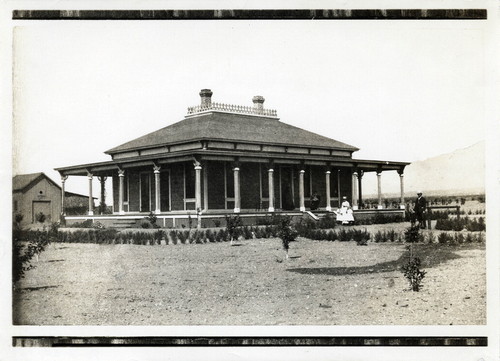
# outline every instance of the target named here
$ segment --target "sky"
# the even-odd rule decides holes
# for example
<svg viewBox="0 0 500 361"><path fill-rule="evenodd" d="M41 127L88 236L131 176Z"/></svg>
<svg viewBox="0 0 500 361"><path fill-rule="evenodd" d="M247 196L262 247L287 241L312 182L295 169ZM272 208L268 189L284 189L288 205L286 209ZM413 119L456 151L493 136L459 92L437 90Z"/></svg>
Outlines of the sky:
<svg viewBox="0 0 500 361"><path fill-rule="evenodd" d="M213 89L212 101L249 106L254 95L265 96L265 108L276 109L281 121L358 147L355 158L412 162L424 159L469 146L485 138L485 25L479 21L153 21L134 22L106 21L48 22L19 23L14 32L13 63L14 116L13 133L13 174L44 172L59 183L59 174L52 169L59 167L110 160L103 151L183 119L188 107L199 104L199 91L203 88ZM70 177L66 184L67 190L86 194L88 186L85 177Z"/></svg>

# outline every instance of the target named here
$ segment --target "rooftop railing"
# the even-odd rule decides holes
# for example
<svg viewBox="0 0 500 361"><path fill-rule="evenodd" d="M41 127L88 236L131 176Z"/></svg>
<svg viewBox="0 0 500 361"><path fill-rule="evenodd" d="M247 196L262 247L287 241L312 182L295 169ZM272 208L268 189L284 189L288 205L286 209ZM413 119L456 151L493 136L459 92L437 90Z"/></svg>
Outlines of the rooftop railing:
<svg viewBox="0 0 500 361"><path fill-rule="evenodd" d="M277 117L277 111L270 109L260 109L250 106L244 106L228 104L218 103L213 103L209 106L205 106L197 105L199 106L188 107L188 115L194 114L202 112L211 110L215 110L227 112L244 114L259 115L266 116Z"/></svg>

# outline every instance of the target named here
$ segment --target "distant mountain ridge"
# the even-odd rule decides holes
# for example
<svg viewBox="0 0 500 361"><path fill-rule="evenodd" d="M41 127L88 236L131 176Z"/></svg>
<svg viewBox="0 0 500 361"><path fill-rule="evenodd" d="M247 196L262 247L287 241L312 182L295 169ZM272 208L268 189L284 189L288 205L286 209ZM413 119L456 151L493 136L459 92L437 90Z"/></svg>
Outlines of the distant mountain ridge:
<svg viewBox="0 0 500 361"><path fill-rule="evenodd" d="M433 157L420 161L413 162L405 168L404 175L404 180L405 196L414 196L419 189L428 195L450 195L473 194L483 194L485 191L485 142L482 141L465 148L458 149L452 152ZM383 197L389 197L400 196L399 184L391 177L383 177ZM367 197L377 196L372 194L366 194Z"/></svg>

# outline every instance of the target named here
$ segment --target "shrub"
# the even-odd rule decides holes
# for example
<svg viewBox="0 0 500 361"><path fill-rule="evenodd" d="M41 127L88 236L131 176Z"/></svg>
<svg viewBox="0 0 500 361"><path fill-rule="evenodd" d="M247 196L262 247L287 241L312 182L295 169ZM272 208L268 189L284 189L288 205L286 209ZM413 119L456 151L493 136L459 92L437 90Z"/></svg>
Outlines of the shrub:
<svg viewBox="0 0 500 361"><path fill-rule="evenodd" d="M337 223L335 218L331 215L330 214L326 214L323 218L320 219L317 226L322 229L331 229L335 228Z"/></svg>
<svg viewBox="0 0 500 361"><path fill-rule="evenodd" d="M120 233L118 233L115 238L115 244L123 244L124 242L123 235Z"/></svg>
<svg viewBox="0 0 500 361"><path fill-rule="evenodd" d="M402 266L401 270L408 281L410 285L410 290L418 292L420 289L422 280L425 276L426 272L420 269L421 263L420 259L417 257L410 259L408 263Z"/></svg>
<svg viewBox="0 0 500 361"><path fill-rule="evenodd" d="M225 231L222 229L220 229L217 233L215 237L216 242L221 242L225 241Z"/></svg>
<svg viewBox="0 0 500 361"><path fill-rule="evenodd" d="M69 225L67 225L67 227L72 228L92 228L93 224L93 220L92 219L88 219L82 222L77 222L73 224Z"/></svg>
<svg viewBox="0 0 500 361"><path fill-rule="evenodd" d="M419 233L419 227L417 226L413 226L406 229L406 230L404 234L405 241L408 243L415 243L419 241L420 240Z"/></svg>
<svg viewBox="0 0 500 361"><path fill-rule="evenodd" d="M392 229L387 232L387 237L391 242L395 242L397 239L397 233Z"/></svg>
<svg viewBox="0 0 500 361"><path fill-rule="evenodd" d="M438 235L438 243L441 244L446 244L450 242L450 237L452 237L447 234L448 233L442 232Z"/></svg>
<svg viewBox="0 0 500 361"><path fill-rule="evenodd" d="M176 245L178 242L178 234L176 230L171 230L169 234L173 244Z"/></svg>
<svg viewBox="0 0 500 361"><path fill-rule="evenodd" d="M214 225L216 228L220 227L221 223L221 221L219 220L213 220Z"/></svg>
<svg viewBox="0 0 500 361"><path fill-rule="evenodd" d="M140 227L144 229L148 229L151 228L151 224L148 220L144 219L140 221Z"/></svg>
<svg viewBox="0 0 500 361"><path fill-rule="evenodd" d="M16 215L15 213L14 220L15 224L18 225L21 223L24 218L23 214L17 213Z"/></svg>
<svg viewBox="0 0 500 361"><path fill-rule="evenodd" d="M192 243L200 244L202 243L206 243L204 242L205 238L205 235L203 231L200 231L196 230L191 236Z"/></svg>
<svg viewBox="0 0 500 361"><path fill-rule="evenodd" d="M225 216L226 222L226 228L232 245L234 238L235 240L238 236L238 232L237 228L241 226L242 224L241 218L237 215L235 216L227 215Z"/></svg>
<svg viewBox="0 0 500 361"><path fill-rule="evenodd" d="M206 231L206 235L208 242L212 243L215 242L216 242L215 235L213 231L209 230Z"/></svg>
<svg viewBox="0 0 500 361"><path fill-rule="evenodd" d="M365 229L364 231L358 230L353 230L352 236L353 240L357 243L358 246L366 246L368 241L370 240L370 235Z"/></svg>
<svg viewBox="0 0 500 361"><path fill-rule="evenodd" d="M35 220L40 223L44 223L46 219L46 215L42 212L40 212L35 215Z"/></svg>
<svg viewBox="0 0 500 361"><path fill-rule="evenodd" d="M161 241L165 238L166 242L167 240L167 238L164 231L163 230L159 230L154 233L154 239L158 245L161 245ZM154 242L151 243L154 244Z"/></svg>
<svg viewBox="0 0 500 361"><path fill-rule="evenodd" d="M337 233L332 230L330 230L327 235L327 239L330 241L335 241L337 238Z"/></svg>
<svg viewBox="0 0 500 361"><path fill-rule="evenodd" d="M43 252L48 245L54 240L57 235L57 231L52 230L48 231L44 230L29 234L21 229L17 229L13 234L12 264L13 286L15 287L16 282L23 278L27 271L36 267L30 263L34 256L38 260L39 254ZM25 236L30 239L28 241L22 240Z"/></svg>
<svg viewBox="0 0 500 361"><path fill-rule="evenodd" d="M298 234L291 224L291 217L286 216L279 219L279 223L277 225L277 235L282 241L283 248L286 253L287 260L288 258L289 243L295 240Z"/></svg>
<svg viewBox="0 0 500 361"><path fill-rule="evenodd" d="M252 232L250 227L246 226L245 225L242 229L242 233L243 237L247 240L252 238Z"/></svg>
<svg viewBox="0 0 500 361"><path fill-rule="evenodd" d="M343 242L347 242L350 241L351 238L347 231L344 229L343 229L338 233L338 237L339 241Z"/></svg>

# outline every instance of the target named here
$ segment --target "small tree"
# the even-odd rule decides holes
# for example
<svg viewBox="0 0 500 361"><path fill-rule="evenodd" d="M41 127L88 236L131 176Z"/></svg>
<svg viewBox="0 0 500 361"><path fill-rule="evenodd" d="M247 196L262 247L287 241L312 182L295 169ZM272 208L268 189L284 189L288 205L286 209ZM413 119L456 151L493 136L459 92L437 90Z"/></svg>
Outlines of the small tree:
<svg viewBox="0 0 500 361"><path fill-rule="evenodd" d="M291 217L287 216L282 216L277 223L277 233L278 237L282 240L282 244L286 254L286 259L290 258L288 252L289 250L289 243L295 240L298 234L291 224Z"/></svg>
<svg viewBox="0 0 500 361"><path fill-rule="evenodd" d="M422 280L425 276L426 272L420 269L421 264L421 260L417 257L413 257L413 244L420 241L419 226L412 226L405 231L405 241L410 244L407 247L409 254L409 259L407 263L401 267L401 270L408 281L410 285L411 290L417 292L419 291Z"/></svg>
<svg viewBox="0 0 500 361"><path fill-rule="evenodd" d="M231 245L233 245L233 241L236 236L237 232L237 228L241 226L242 224L241 218L237 215L236 216L226 215L225 220L226 218L226 227L228 234L230 238Z"/></svg>
<svg viewBox="0 0 500 361"><path fill-rule="evenodd" d="M421 262L419 258L415 257L415 258L411 259L407 264L402 266L402 271L404 275L408 280L411 288L413 292L414 291L418 292L420 289L420 285L422 280L425 276L426 272L420 269Z"/></svg>

